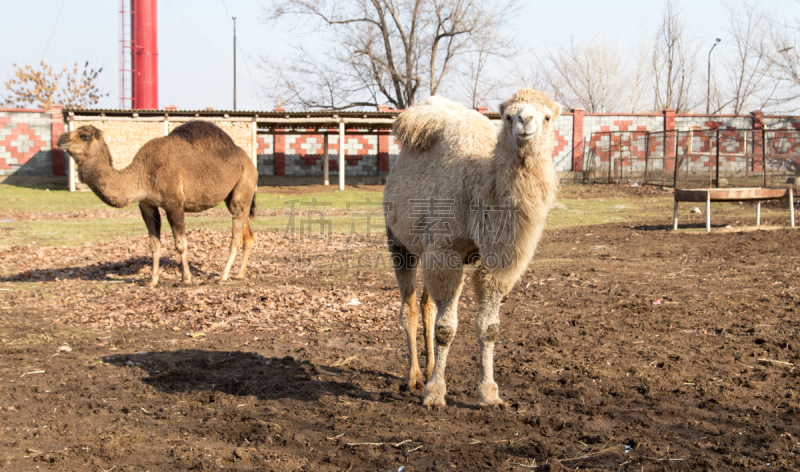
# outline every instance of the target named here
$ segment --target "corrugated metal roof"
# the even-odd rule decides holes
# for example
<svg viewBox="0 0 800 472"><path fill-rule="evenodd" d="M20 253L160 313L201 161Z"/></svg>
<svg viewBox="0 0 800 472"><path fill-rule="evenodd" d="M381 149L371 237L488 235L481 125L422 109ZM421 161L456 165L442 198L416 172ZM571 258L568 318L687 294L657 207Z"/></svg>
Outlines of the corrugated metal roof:
<svg viewBox="0 0 800 472"><path fill-rule="evenodd" d="M393 118L403 110L377 111L297 111L219 110L158 110L146 109L142 110L122 109L78 109L64 108L64 113L82 116L108 116L123 117L135 114L140 117L149 116L180 116L217 117L224 118L224 116L242 118L248 117L269 118L322 118L326 117L359 118ZM499 117L498 113L492 112L485 115L494 120Z"/></svg>
<svg viewBox="0 0 800 472"><path fill-rule="evenodd" d="M394 110L386 112L368 111L310 111L294 112L288 111L228 110L157 110L147 109L143 110L123 109L75 109L65 108L64 112L84 116L96 116L100 115L111 116L131 116L135 113L139 116L162 116L166 114L172 116L209 116L250 117L254 116L263 117L286 117L295 118L318 117L330 117L334 115L345 117L388 118L396 116L401 110Z"/></svg>

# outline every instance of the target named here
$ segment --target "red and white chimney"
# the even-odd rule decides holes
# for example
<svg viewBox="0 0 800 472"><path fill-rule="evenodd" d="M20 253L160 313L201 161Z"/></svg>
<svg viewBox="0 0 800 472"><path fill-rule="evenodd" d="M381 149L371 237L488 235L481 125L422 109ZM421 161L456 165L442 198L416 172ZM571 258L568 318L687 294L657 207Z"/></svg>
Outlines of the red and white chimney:
<svg viewBox="0 0 800 472"><path fill-rule="evenodd" d="M132 109L158 109L158 59L157 36L157 0L131 0L132 91Z"/></svg>

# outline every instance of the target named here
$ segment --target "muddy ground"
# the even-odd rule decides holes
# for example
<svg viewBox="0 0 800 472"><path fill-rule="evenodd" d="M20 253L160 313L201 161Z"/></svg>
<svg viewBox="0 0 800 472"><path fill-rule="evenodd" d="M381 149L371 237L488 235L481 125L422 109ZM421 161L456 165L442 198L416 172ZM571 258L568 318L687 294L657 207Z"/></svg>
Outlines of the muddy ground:
<svg viewBox="0 0 800 472"><path fill-rule="evenodd" d="M175 471L180 470L440 470L799 470L800 464L799 321L800 232L792 230L714 232L665 231L667 221L586 227L546 232L535 261L502 306L500 341L496 349L496 377L506 409L476 410L477 348L472 321L476 312L469 287L462 298L459 329L448 366L448 407L430 411L420 406L420 392L402 390L407 356L403 332L397 322L398 294L392 273L378 262L382 247L335 237L330 245L314 240L300 252L279 234L260 235L249 280L223 285L213 283L225 256L226 232L194 231L189 236L195 284L181 287L174 255L162 259L166 272L156 290L141 285L149 276L149 254L144 237L70 248L3 247L0 256L0 469L9 470ZM368 254L365 264L348 265L348 255ZM715 213L715 224L726 225L724 211ZM311 264L299 254L318 254Z"/></svg>

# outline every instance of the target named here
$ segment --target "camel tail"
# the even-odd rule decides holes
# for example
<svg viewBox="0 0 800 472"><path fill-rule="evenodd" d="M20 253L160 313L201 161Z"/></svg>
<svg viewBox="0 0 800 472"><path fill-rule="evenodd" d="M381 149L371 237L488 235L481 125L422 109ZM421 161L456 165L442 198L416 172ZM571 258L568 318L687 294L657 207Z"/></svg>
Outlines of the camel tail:
<svg viewBox="0 0 800 472"><path fill-rule="evenodd" d="M430 149L441 139L448 124L452 123L454 118L457 122L462 114L468 111L460 104L440 97L434 96L422 103L414 106L399 115L393 125L393 133L401 142L403 149L419 152Z"/></svg>
<svg viewBox="0 0 800 472"><path fill-rule="evenodd" d="M249 214L249 218L252 219L255 217L256 213L256 192L254 192Z"/></svg>

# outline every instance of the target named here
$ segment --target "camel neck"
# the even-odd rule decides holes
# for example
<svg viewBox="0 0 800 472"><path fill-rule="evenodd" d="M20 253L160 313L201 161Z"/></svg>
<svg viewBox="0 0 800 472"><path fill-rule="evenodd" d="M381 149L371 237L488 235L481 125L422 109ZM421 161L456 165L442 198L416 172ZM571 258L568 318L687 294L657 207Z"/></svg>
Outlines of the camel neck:
<svg viewBox="0 0 800 472"><path fill-rule="evenodd" d="M512 199L524 213L530 206L535 206L534 212L538 214L540 206L544 205L548 208L553 202L558 185L558 181L552 159L542 149L552 149L552 143L531 143L522 148L515 147L499 155L503 156L515 155L514 159L502 158L495 160L495 175L498 199Z"/></svg>
<svg viewBox="0 0 800 472"><path fill-rule="evenodd" d="M102 142L102 151L98 155L87 158L85 162L78 166L78 173L81 181L89 186L97 196L107 204L117 208L122 208L139 199L142 179L141 166L141 161L134 159L129 166L120 170L113 168L111 154L106 144Z"/></svg>
<svg viewBox="0 0 800 472"><path fill-rule="evenodd" d="M497 270L513 279L527 267L527 263L532 257L543 231L548 211L554 201L558 180L552 160L542 149L552 149L552 143L542 143L545 145L530 146L526 149L514 148L502 150L496 155L493 174L491 188L483 195L492 195L492 204L513 213L513 225L498 224L494 225L502 231L491 240L485 240L481 249L487 253L496 253L500 261L509 261ZM519 151L526 151L531 154L524 154ZM513 210L507 206L513 204Z"/></svg>

